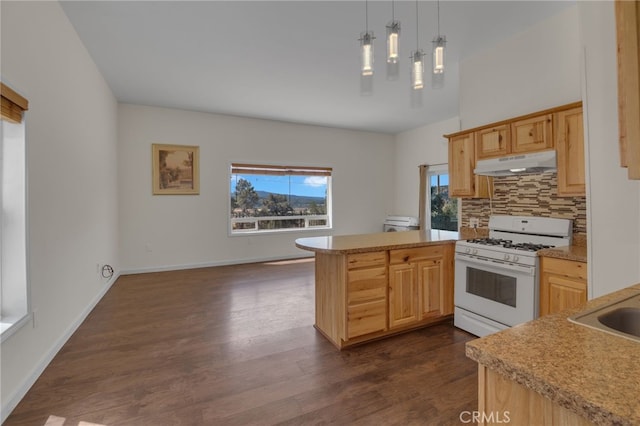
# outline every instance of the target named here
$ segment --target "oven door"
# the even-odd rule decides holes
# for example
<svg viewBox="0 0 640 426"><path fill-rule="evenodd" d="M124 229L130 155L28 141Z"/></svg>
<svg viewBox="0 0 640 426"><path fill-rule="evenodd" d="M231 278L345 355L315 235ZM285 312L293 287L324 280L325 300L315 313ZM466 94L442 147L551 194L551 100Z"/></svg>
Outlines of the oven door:
<svg viewBox="0 0 640 426"><path fill-rule="evenodd" d="M460 308L508 326L512 326L537 318L538 304L537 275L535 266L522 266L456 253L455 260L455 305Z"/></svg>

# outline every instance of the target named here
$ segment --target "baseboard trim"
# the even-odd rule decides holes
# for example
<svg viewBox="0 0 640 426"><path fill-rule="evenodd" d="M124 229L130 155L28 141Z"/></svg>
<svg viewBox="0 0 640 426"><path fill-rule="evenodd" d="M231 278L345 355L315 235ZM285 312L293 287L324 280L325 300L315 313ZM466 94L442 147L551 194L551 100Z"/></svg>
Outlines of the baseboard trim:
<svg viewBox="0 0 640 426"><path fill-rule="evenodd" d="M243 264L268 262L282 260L302 259L312 257L314 256L288 255L290 256L285 256L265 257L222 261L187 264L180 264L164 266L126 269L121 270L120 275L128 275L145 273L162 272L181 270L202 268L233 265Z"/></svg>
<svg viewBox="0 0 640 426"><path fill-rule="evenodd" d="M8 417L22 399L44 371L55 356L103 297L106 293L117 280L122 273L116 272L112 278L108 281L81 314L72 323L63 334L54 344L51 348L41 359L36 366L14 393L8 398L6 403L1 406L0 413L0 424L4 423Z"/></svg>

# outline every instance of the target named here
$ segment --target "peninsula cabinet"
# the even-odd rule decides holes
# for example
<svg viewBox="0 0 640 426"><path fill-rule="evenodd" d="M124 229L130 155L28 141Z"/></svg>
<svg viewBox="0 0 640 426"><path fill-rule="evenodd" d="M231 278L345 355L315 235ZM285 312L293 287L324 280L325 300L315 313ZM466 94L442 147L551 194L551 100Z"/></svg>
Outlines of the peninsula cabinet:
<svg viewBox="0 0 640 426"><path fill-rule="evenodd" d="M389 327L392 329L416 323L432 317L436 317L453 314L453 287L449 284L453 279L453 245L439 245L415 249L391 250L390 255L389 278Z"/></svg>
<svg viewBox="0 0 640 426"><path fill-rule="evenodd" d="M583 417L565 408L536 392L499 373L492 370L483 365L479 365L478 376L478 410L482 415L478 423L480 425L491 425L503 423L517 425L566 425L585 426L594 424Z"/></svg>
<svg viewBox="0 0 640 426"><path fill-rule="evenodd" d="M585 170L583 114L582 107L578 107L567 110L560 111L554 114L555 134L557 157L557 176L558 186L557 191L559 196L585 196Z"/></svg>
<svg viewBox="0 0 640 426"><path fill-rule="evenodd" d="M540 269L541 273L540 288L540 316L555 313L573 307L578 307L587 302L587 264L583 262L547 257L540 257Z"/></svg>
<svg viewBox="0 0 640 426"><path fill-rule="evenodd" d="M473 172L476 162L475 136L473 132L454 135L449 138L449 195L453 197L468 198L488 198L489 194L490 178L483 176L476 176Z"/></svg>
<svg viewBox="0 0 640 426"><path fill-rule="evenodd" d="M362 253L330 253L316 252L316 328L339 349L449 319L453 312L453 269L454 241L449 241L416 247L370 251Z"/></svg>
<svg viewBox="0 0 640 426"><path fill-rule="evenodd" d="M374 332L387 330L387 251L382 251L347 255L347 262L348 266L347 277L347 338L349 339Z"/></svg>

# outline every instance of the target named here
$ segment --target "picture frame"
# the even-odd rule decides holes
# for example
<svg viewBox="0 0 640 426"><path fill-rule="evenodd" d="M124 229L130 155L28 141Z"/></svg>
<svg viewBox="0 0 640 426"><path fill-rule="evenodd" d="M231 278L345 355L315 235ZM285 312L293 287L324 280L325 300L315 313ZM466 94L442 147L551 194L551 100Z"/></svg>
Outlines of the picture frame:
<svg viewBox="0 0 640 426"><path fill-rule="evenodd" d="M164 144L152 144L152 177L153 195L199 195L199 146L178 145Z"/></svg>

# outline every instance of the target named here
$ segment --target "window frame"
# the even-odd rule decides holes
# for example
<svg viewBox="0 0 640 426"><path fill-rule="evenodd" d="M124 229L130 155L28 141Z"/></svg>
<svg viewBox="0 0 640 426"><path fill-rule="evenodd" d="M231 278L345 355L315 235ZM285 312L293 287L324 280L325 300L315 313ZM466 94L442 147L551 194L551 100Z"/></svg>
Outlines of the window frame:
<svg viewBox="0 0 640 426"><path fill-rule="evenodd" d="M0 342L3 342L32 319L29 272L28 223L28 196L26 126L23 117L28 108L28 101L0 81L1 99L0 128L0 145L1 155L0 182L2 189L0 196L0 291L5 296L1 298L0 311ZM20 229L14 232L15 228L11 232L9 238L14 242L8 242L5 232L6 221L9 216L16 213L20 216L17 220L20 224ZM5 189L13 189L17 196L11 199L16 212L7 212L5 202L8 198ZM6 140L13 137L19 138L22 145L18 150L7 149ZM4 181L6 171L5 167L8 163L18 167L9 172L11 177L8 183ZM20 280L16 286L12 285L8 288L2 285L8 274L11 280ZM16 262L16 259L7 260L6 252L21 257ZM20 246L17 252L13 246L9 251L6 245L15 245ZM7 300L7 295L10 291L11 295ZM8 152L11 158L6 157Z"/></svg>
<svg viewBox="0 0 640 426"><path fill-rule="evenodd" d="M431 177L445 174L449 176L449 185L450 183L450 176L448 164L443 164L441 165L437 165L429 166L426 176L426 202L425 227L431 231L445 231L447 230L435 229L432 228L431 213ZM456 231L448 231L451 232L455 232L459 231L460 226L461 208L461 204L458 200L457 205L457 211L456 215L458 224ZM450 199L457 197L449 197Z"/></svg>
<svg viewBox="0 0 640 426"><path fill-rule="evenodd" d="M270 235L294 232L302 232L325 231L333 229L332 205L332 183L333 171L332 167L312 166L294 166L267 164L232 162L229 166L228 180L229 184L228 190L229 192L227 228L228 236L232 237L243 236ZM327 178L325 203L326 207L326 215L313 215L309 214L297 215L262 216L247 217L247 220L236 220L233 216L231 198L234 194L231 190L231 182L236 175L248 175L246 174L269 176L323 176ZM258 229L234 230L232 225L239 222L256 222L256 229L259 221L288 220L305 220L305 227L299 227L268 229ZM320 220L326 221L325 225L310 226L309 221Z"/></svg>

